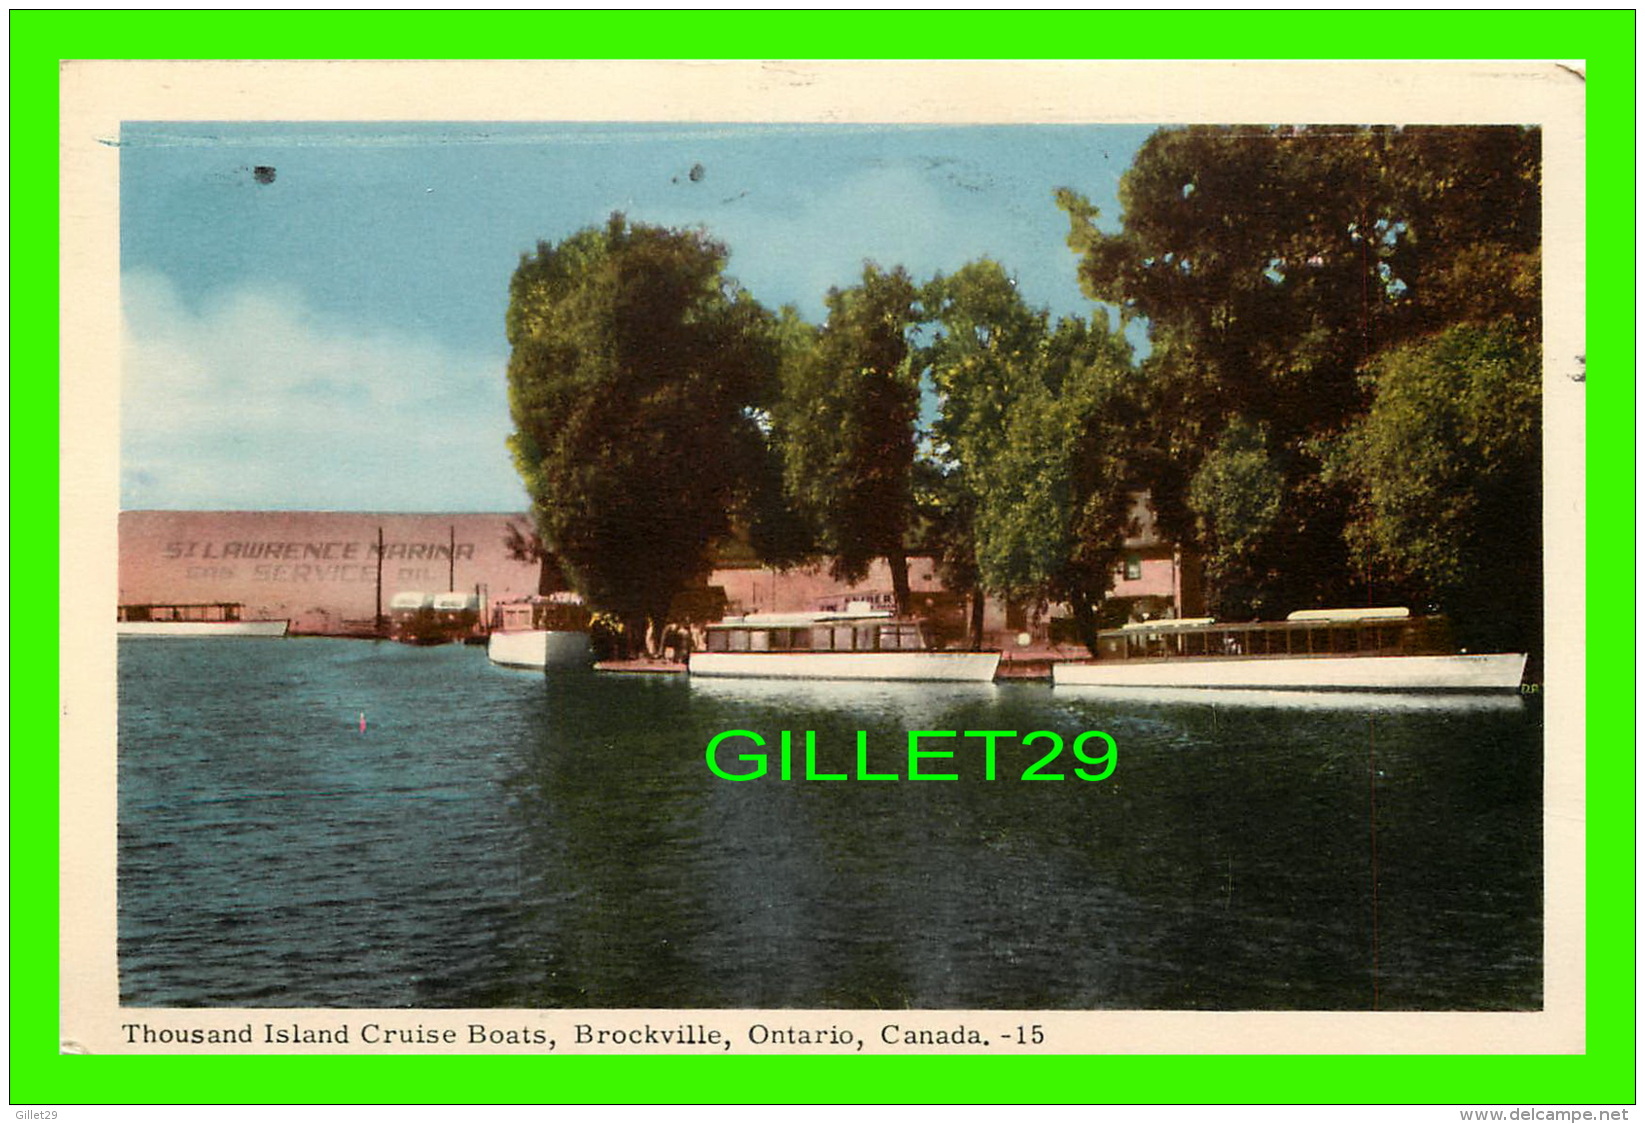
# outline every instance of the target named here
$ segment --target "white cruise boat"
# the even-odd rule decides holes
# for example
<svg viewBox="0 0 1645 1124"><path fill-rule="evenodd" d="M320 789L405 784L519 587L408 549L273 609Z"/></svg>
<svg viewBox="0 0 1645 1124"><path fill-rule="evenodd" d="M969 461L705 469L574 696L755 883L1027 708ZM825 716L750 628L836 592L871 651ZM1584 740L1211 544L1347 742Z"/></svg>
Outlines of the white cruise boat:
<svg viewBox="0 0 1645 1124"><path fill-rule="evenodd" d="M541 670L591 666L594 658L589 629L590 615L579 596L573 593L558 593L493 604L493 627L487 641L488 659L501 666Z"/></svg>
<svg viewBox="0 0 1645 1124"><path fill-rule="evenodd" d="M843 612L791 613L756 613L706 626L706 648L691 652L687 668L693 676L714 677L905 681L992 682L1000 659L1000 652L934 650L924 623L854 606Z"/></svg>
<svg viewBox="0 0 1645 1124"><path fill-rule="evenodd" d="M117 636L155 638L237 637L285 637L290 622L285 619L242 620L243 603L204 603L199 604L134 604L118 606L116 629Z"/></svg>
<svg viewBox="0 0 1645 1124"><path fill-rule="evenodd" d="M1450 648L1448 624L1441 618L1412 617L1406 608L1302 610L1282 621L1224 625L1208 619L1166 620L1137 623L1098 634L1098 659L1054 664L1053 684L1072 687L1396 691L1518 691L1527 663L1527 653L1466 653Z"/></svg>

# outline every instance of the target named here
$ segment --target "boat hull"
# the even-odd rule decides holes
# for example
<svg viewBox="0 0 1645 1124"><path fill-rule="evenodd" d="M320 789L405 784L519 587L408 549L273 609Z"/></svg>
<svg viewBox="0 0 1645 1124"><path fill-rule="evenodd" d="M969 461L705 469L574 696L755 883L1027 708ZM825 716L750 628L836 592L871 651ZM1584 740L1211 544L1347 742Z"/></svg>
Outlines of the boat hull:
<svg viewBox="0 0 1645 1124"><path fill-rule="evenodd" d="M1412 656L1352 656L1296 658L1202 658L1137 659L1054 664L1053 681L1056 686L1284 689L1291 690L1484 691L1514 691L1519 688L1527 660L1525 653Z"/></svg>
<svg viewBox="0 0 1645 1124"><path fill-rule="evenodd" d="M491 632L487 646L488 659L502 666L533 669L589 666L594 660L588 632L555 630L518 630Z"/></svg>
<svg viewBox="0 0 1645 1124"><path fill-rule="evenodd" d="M289 626L289 620L262 620L258 621L121 621L116 624L117 635L123 637L167 638L232 637L285 637Z"/></svg>
<svg viewBox="0 0 1645 1124"><path fill-rule="evenodd" d="M999 652L908 651L904 652L797 652L775 653L743 652L698 652L691 653L688 669L693 676L710 677L902 681L992 682L1000 659Z"/></svg>

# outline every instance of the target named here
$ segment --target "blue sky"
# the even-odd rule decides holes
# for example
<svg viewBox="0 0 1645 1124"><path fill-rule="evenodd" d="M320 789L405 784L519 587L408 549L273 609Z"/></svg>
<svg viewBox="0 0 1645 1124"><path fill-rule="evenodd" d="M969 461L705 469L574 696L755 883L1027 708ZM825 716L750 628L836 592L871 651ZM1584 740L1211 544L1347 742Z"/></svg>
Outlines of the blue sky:
<svg viewBox="0 0 1645 1124"><path fill-rule="evenodd" d="M122 507L450 511L523 510L527 502L507 453L504 316L509 278L522 254L624 210L634 221L705 228L730 248L729 272L769 308L792 302L815 321L829 286L853 284L866 260L906 267L917 281L989 255L1013 271L1028 302L1060 314L1089 315L1052 189L1069 185L1097 203L1105 227L1118 223L1117 182L1152 126L982 127L128 123L121 132Z"/></svg>

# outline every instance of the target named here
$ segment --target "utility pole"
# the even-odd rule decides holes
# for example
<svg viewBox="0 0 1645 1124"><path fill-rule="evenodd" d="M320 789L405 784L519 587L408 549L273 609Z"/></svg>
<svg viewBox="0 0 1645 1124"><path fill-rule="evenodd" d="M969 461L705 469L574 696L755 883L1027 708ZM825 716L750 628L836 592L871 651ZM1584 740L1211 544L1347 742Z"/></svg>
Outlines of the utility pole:
<svg viewBox="0 0 1645 1124"><path fill-rule="evenodd" d="M455 525L450 525L450 543L448 553L448 592L455 592L454 570L455 566Z"/></svg>
<svg viewBox="0 0 1645 1124"><path fill-rule="evenodd" d="M376 635L381 638L385 631L385 620L382 607L382 578L384 547L384 539L383 530L380 524L378 531L376 578L376 609L374 625Z"/></svg>

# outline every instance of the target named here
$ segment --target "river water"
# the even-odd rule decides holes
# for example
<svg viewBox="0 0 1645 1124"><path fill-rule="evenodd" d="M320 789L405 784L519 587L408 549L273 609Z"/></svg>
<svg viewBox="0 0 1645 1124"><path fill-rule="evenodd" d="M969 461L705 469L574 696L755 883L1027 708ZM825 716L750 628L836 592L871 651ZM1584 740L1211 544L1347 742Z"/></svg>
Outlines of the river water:
<svg viewBox="0 0 1645 1124"><path fill-rule="evenodd" d="M478 649L312 639L122 640L119 653L119 961L122 1002L133 1006L1084 1009L1536 1010L1542 1003L1542 721L1535 701L1194 695L1114 698L1036 684L964 685L692 681L682 675L553 674L499 670ZM998 737L994 780L986 780L983 738L926 738L919 770L959 780L908 780L908 731L1108 732L1118 751L1107 780L1081 781L1069 752L1041 769L1064 780L1020 778L1055 743ZM709 770L704 747L726 730L815 736L816 769L848 780L806 780L803 752L757 779L731 782ZM721 767L735 772L751 738L726 740ZM899 780L856 780L859 730L868 770Z"/></svg>

